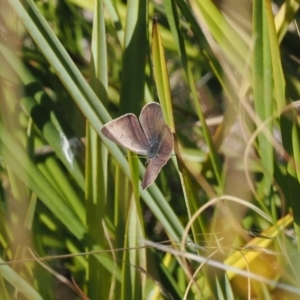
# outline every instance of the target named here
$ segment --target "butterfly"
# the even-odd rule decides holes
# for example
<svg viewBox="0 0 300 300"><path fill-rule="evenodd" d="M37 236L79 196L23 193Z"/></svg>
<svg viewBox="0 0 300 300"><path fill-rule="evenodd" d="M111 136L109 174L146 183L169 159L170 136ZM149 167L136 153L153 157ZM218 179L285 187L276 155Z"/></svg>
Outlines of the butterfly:
<svg viewBox="0 0 300 300"><path fill-rule="evenodd" d="M134 114L130 113L124 115L105 124L101 129L102 134L109 139L117 144L126 148L131 151L143 156L147 156L149 164L147 166L145 174L142 183L142 188L145 189L153 183L157 177L162 167L166 164L170 157L173 149L173 136L170 129L164 120L161 107L158 103L153 102L145 105L142 110L139 119L139 121Z"/></svg>

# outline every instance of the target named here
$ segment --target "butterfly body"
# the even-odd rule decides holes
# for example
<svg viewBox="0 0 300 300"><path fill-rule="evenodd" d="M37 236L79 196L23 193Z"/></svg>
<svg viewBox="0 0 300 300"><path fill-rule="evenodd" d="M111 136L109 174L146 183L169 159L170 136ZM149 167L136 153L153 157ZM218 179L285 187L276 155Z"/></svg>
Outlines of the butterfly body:
<svg viewBox="0 0 300 300"><path fill-rule="evenodd" d="M148 149L148 153L147 155L149 159L151 159L158 155L159 153L160 148L162 140L162 136L163 135L159 134L157 136L151 139L150 138Z"/></svg>
<svg viewBox="0 0 300 300"><path fill-rule="evenodd" d="M160 105L157 103L148 103L142 110L138 121L137 117L133 114L126 114L116 119L109 122L102 127L101 132L110 140L138 154L147 156L149 161L142 183L143 190L153 183L162 168L168 161L171 155L173 147L173 136L171 131L164 121Z"/></svg>

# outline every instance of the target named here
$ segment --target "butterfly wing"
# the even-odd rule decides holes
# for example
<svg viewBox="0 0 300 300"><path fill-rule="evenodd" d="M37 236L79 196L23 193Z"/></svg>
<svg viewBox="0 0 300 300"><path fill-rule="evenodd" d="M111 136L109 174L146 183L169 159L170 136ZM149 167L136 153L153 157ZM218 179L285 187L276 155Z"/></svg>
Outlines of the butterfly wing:
<svg viewBox="0 0 300 300"><path fill-rule="evenodd" d="M127 114L109 122L102 127L101 132L109 139L119 145L141 155L149 155L149 146L151 140L157 140L159 136L160 143L157 154L152 158L150 156L150 162L147 168L142 184L142 188L144 189L151 185L157 177L161 169L168 161L172 152L173 146L173 136L171 131L164 121L160 105L157 103L150 103L144 107L141 113L140 118L141 125L134 114Z"/></svg>
<svg viewBox="0 0 300 300"><path fill-rule="evenodd" d="M106 137L117 144L126 148L135 153L142 155L147 155L148 151L148 142L146 137L137 118L134 114L126 114L105 124L101 129L101 131L105 137Z"/></svg>
<svg viewBox="0 0 300 300"><path fill-rule="evenodd" d="M153 102L144 106L144 107L141 112L139 119L146 137L149 142L153 137L154 137L158 134L156 133L162 132L163 128L166 124L165 123L160 105L157 103Z"/></svg>
<svg viewBox="0 0 300 300"><path fill-rule="evenodd" d="M162 130L162 135L163 137L162 142L160 146L158 155L151 159L149 164L147 167L146 172L143 179L142 186L143 189L147 188L148 186L152 184L157 177L162 167L166 164L170 157L172 152L173 146L173 136L171 131L169 127L165 124Z"/></svg>

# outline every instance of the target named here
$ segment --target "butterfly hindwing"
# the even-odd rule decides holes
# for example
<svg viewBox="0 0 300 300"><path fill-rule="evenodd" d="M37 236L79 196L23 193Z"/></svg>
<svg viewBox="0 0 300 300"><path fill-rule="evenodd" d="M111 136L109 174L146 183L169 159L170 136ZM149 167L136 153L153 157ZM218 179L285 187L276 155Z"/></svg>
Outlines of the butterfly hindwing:
<svg viewBox="0 0 300 300"><path fill-rule="evenodd" d="M146 105L142 111L140 117L140 121L145 134L148 139L150 139L150 145L156 139L160 140L157 151L156 155L152 158L150 152L148 147L148 155L150 158L150 162L147 167L146 172L144 176L142 184L142 188L144 189L151 185L157 177L162 167L166 164L170 157L172 152L173 146L173 136L171 131L169 127L165 124L162 113L160 105L156 103L151 103Z"/></svg>
<svg viewBox="0 0 300 300"><path fill-rule="evenodd" d="M166 164L170 157L172 151L172 147L170 151L169 144L171 143L168 143L168 149L164 149L164 153L162 155L161 153L157 156L150 160L150 162L147 167L146 170L143 180L142 184L142 188L145 189L155 181L162 167Z"/></svg>

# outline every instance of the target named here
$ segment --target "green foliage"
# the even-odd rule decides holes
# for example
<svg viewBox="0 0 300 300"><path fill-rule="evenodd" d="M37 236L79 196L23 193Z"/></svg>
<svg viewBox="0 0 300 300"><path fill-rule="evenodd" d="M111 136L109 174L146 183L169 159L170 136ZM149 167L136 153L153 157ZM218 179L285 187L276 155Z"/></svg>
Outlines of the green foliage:
<svg viewBox="0 0 300 300"><path fill-rule="evenodd" d="M299 23L298 2L289 0L282 4L257 0L245 2L245 7L227 1L217 4L209 0L143 1L63 1L2 0L0 14L0 181L0 299L11 299L298 299L300 292L300 201L300 160L298 108L300 95L300 48L295 23ZM174 135L174 155L162 170L154 184L144 191L140 185L145 169L145 160L107 140L100 131L103 124L125 113L139 114L145 103L159 100L166 121Z"/></svg>

